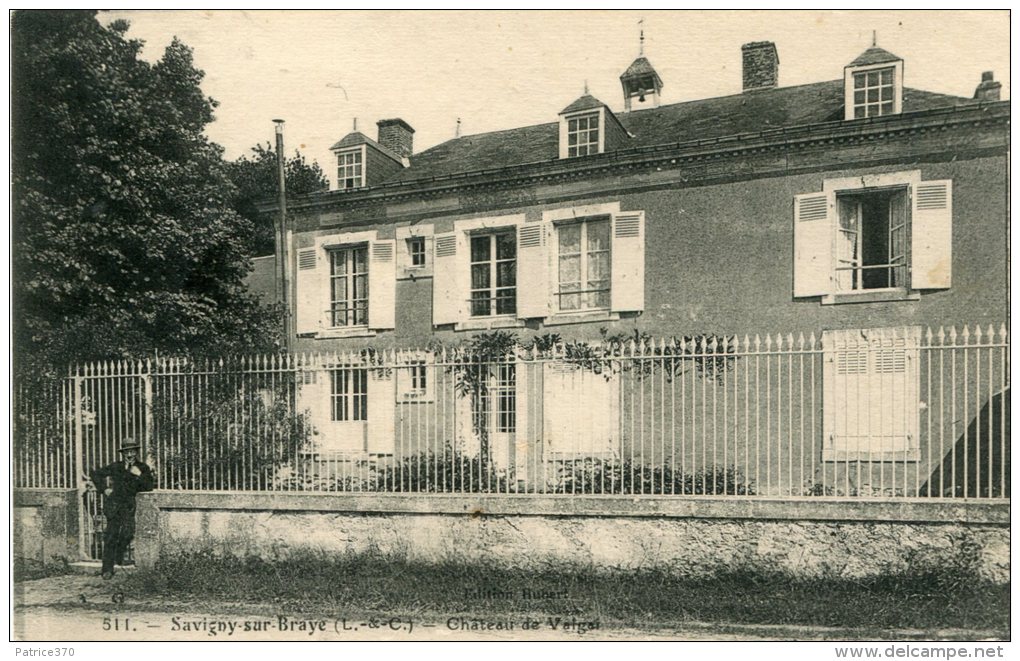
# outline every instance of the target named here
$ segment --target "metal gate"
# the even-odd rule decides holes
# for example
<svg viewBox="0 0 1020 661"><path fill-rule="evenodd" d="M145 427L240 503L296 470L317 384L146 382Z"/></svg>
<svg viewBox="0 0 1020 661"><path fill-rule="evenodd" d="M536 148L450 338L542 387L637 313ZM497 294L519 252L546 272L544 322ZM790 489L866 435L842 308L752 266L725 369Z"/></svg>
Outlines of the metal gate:
<svg viewBox="0 0 1020 661"><path fill-rule="evenodd" d="M140 369L130 371L110 365L100 365L91 373L73 377L72 411L74 423L73 428L80 510L79 541L81 557L88 560L100 560L103 553L103 537L106 521L103 511L104 496L101 491L88 491L86 478L95 470L119 460L118 450L125 439L132 439L142 446L138 457L145 462L151 438L151 378ZM126 558L131 559L132 552L129 548Z"/></svg>

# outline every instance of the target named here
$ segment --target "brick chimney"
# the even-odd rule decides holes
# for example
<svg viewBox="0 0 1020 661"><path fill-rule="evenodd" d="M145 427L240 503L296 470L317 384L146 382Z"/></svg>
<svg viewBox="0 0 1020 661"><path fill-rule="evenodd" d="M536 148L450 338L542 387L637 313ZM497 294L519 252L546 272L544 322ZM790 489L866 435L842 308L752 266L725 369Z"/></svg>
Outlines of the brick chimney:
<svg viewBox="0 0 1020 661"><path fill-rule="evenodd" d="M410 157L413 152L413 139L414 129L402 119L395 118L377 121L378 131L378 142L398 155L405 158Z"/></svg>
<svg viewBox="0 0 1020 661"><path fill-rule="evenodd" d="M743 58L743 91L775 88L778 84L778 68L779 60L775 44L769 41L746 43L741 47Z"/></svg>
<svg viewBox="0 0 1020 661"><path fill-rule="evenodd" d="M1001 83L993 80L993 72L987 71L982 73L981 82L977 87L973 99L983 101L996 101L1000 100Z"/></svg>

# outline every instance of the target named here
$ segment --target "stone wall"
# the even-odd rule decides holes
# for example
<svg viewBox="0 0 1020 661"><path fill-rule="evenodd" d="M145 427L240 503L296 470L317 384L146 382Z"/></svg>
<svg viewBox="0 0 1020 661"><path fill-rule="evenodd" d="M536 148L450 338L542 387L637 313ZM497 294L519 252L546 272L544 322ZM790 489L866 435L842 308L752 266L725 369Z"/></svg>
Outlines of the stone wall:
<svg viewBox="0 0 1020 661"><path fill-rule="evenodd" d="M12 514L12 547L13 557L46 564L67 560L78 560L78 521L77 492L72 489L47 490L37 489L14 489Z"/></svg>
<svg viewBox="0 0 1020 661"><path fill-rule="evenodd" d="M140 495L136 556L139 565L152 566L158 559L195 551L283 560L296 554L368 553L416 562L437 563L456 561L524 569L576 566L609 570L663 569L679 575L704 575L727 570L779 571L802 577L860 577L911 570L964 565L975 569L983 576L996 582L1009 582L1009 504L984 503L740 500L713 498L522 497L448 496L264 494L202 494L181 492Z"/></svg>

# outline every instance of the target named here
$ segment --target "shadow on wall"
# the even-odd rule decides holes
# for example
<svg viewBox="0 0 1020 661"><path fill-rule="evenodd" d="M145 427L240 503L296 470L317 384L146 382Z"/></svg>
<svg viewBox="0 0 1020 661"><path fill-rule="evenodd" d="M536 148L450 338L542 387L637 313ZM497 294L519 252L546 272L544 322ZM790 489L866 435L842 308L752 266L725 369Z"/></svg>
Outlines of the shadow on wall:
<svg viewBox="0 0 1020 661"><path fill-rule="evenodd" d="M1010 389L993 396L985 405L978 416L970 421L966 433L958 438L953 448L945 457L940 467L936 468L918 492L918 496L995 497L1010 497Z"/></svg>

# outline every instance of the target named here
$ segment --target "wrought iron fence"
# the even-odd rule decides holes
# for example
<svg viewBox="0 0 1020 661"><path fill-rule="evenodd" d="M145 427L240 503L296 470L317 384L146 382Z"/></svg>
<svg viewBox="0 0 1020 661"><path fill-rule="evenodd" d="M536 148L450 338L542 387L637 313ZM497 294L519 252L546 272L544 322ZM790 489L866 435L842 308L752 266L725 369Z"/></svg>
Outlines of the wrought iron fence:
<svg viewBox="0 0 1020 661"><path fill-rule="evenodd" d="M13 483L15 487L70 488L90 469L112 461L123 438L140 440L161 489L256 491L649 495L757 497L861 497L1009 498L1009 360L1007 330L1000 328L911 328L829 331L816 335L697 336L580 342L545 336L521 344L505 334L500 341L471 347L258 356L212 362L181 358L84 364L58 383L17 384Z"/></svg>

